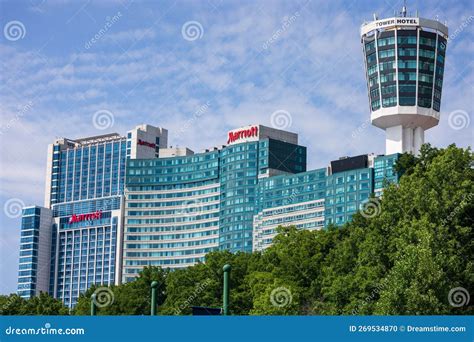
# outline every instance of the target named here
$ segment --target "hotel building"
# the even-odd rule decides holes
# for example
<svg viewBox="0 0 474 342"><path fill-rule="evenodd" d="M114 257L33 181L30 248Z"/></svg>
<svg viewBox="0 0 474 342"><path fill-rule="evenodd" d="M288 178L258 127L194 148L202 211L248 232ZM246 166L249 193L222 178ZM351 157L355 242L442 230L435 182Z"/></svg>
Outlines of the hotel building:
<svg viewBox="0 0 474 342"><path fill-rule="evenodd" d="M67 306L74 306L80 293L86 290L93 284L109 285L120 283L122 262L121 249L123 230L123 200L126 159L131 157L154 158L158 156L159 148L167 146L167 130L143 124L130 131L124 136L115 133L78 139L58 139L48 147L45 200L44 207L35 206L23 209L18 286L18 295L27 298L40 292L48 292L56 298L60 298Z"/></svg>
<svg viewBox="0 0 474 342"><path fill-rule="evenodd" d="M401 152L417 154L424 139L424 131L438 124L448 28L437 21L407 16L404 8L400 17L378 20L362 25L361 32L372 124L386 130L386 155L367 155L339 158L325 167L307 171L307 148L298 144L298 134L259 125L244 126L228 132L226 143L197 154L187 148L169 148L167 129L146 125L137 126L124 136L115 133L79 139L59 139L49 146L44 207L34 206L24 208L21 225L20 259L18 279L18 294L26 299L45 291L72 307L76 304L78 296L93 284L108 285L132 281L145 266L152 265L173 269L187 267L204 261L207 253L218 250L250 252L263 250L272 244L278 226L295 226L299 229L314 230L345 223L374 196L380 196L385 186L400 180L393 168Z"/></svg>

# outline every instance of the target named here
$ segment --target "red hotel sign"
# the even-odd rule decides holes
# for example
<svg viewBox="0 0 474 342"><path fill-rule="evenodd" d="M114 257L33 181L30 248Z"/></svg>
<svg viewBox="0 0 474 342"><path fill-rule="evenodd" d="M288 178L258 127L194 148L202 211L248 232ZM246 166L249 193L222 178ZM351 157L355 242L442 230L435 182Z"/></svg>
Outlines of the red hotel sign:
<svg viewBox="0 0 474 342"><path fill-rule="evenodd" d="M141 145L146 146L151 148L155 148L156 146L156 144L152 143L139 139L138 140L138 145Z"/></svg>
<svg viewBox="0 0 474 342"><path fill-rule="evenodd" d="M228 139L227 144L232 143L238 140L243 138L256 137L258 136L258 126L254 126L248 129L244 129L237 131L232 132L232 131L228 133Z"/></svg>
<svg viewBox="0 0 474 342"><path fill-rule="evenodd" d="M89 221L101 219L102 215L102 211L100 210L97 211L92 213L82 214L77 214L79 215L73 214L69 219L69 224L85 221Z"/></svg>

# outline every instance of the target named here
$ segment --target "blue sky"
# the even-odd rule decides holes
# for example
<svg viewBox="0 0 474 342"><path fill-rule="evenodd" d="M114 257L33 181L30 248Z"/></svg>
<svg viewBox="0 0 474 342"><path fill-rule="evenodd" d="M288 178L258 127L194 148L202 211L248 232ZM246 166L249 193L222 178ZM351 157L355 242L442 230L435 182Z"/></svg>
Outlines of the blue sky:
<svg viewBox="0 0 474 342"><path fill-rule="evenodd" d="M0 135L0 202L0 293L14 292L16 288L20 218L16 213L17 204L43 204L46 154L46 145L58 137L75 138L112 132L124 133L137 124L148 123L167 128L171 145L187 146L197 152L205 148L224 144L227 130L253 123L272 125L272 113L284 113L284 127L299 134L301 144L308 146L308 168L324 167L331 160L346 155L384 152L384 132L370 125L368 103L359 31L362 21L371 19L374 11L381 17L391 16L402 7L402 1L174 1L151 1L111 0L98 1L40 0L0 2ZM408 12L418 9L420 16L446 21L450 29L450 39L448 43L440 124L426 133L426 141L440 147L453 143L464 147L473 145L473 54L474 10L472 1L408 1ZM106 121L95 121L97 111Z"/></svg>

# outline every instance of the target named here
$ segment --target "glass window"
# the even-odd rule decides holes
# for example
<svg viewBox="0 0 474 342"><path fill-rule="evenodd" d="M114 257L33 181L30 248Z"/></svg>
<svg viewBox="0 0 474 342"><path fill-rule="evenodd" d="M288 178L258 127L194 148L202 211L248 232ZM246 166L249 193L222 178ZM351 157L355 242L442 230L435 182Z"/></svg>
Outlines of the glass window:
<svg viewBox="0 0 474 342"><path fill-rule="evenodd" d="M382 89L382 94L384 95L394 93L396 92L396 85L390 85L386 86L383 86Z"/></svg>
<svg viewBox="0 0 474 342"><path fill-rule="evenodd" d="M372 111L374 111L380 108L380 100L378 99L379 100L375 100L371 101L371 107Z"/></svg>
<svg viewBox="0 0 474 342"><path fill-rule="evenodd" d="M434 58L434 54L435 55L434 51L430 50L420 49L419 52L420 57L433 58Z"/></svg>
<svg viewBox="0 0 474 342"><path fill-rule="evenodd" d="M421 61L420 59L419 64L419 69L422 70L432 72L434 71L434 63L429 61Z"/></svg>
<svg viewBox="0 0 474 342"><path fill-rule="evenodd" d="M371 89L370 94L372 99L377 99L379 96L379 90L380 89L376 88L372 90Z"/></svg>
<svg viewBox="0 0 474 342"><path fill-rule="evenodd" d="M399 81L416 81L416 73L414 72L400 72L399 71L398 76Z"/></svg>
<svg viewBox="0 0 474 342"><path fill-rule="evenodd" d="M371 50L375 49L375 41L371 41L373 42L366 43L365 48L366 46L366 52L370 51Z"/></svg>
<svg viewBox="0 0 474 342"><path fill-rule="evenodd" d="M422 82L432 83L433 81L433 77L430 75L423 74L419 74L419 81Z"/></svg>
<svg viewBox="0 0 474 342"><path fill-rule="evenodd" d="M379 58L383 58L394 57L394 49L389 49L387 50L379 51Z"/></svg>
<svg viewBox="0 0 474 342"><path fill-rule="evenodd" d="M404 85L400 84L399 87L399 91L405 93L415 93L416 91L416 86L414 85Z"/></svg>
<svg viewBox="0 0 474 342"><path fill-rule="evenodd" d="M397 104L397 100L396 95L395 97L391 97L382 99L382 103L383 107L388 107L395 106Z"/></svg>
<svg viewBox="0 0 474 342"><path fill-rule="evenodd" d="M401 68L405 68L416 69L416 60L398 60L398 67Z"/></svg>
<svg viewBox="0 0 474 342"><path fill-rule="evenodd" d="M417 37L415 36L398 36L397 39L398 44L417 44Z"/></svg>
<svg viewBox="0 0 474 342"><path fill-rule="evenodd" d="M374 74L376 71L377 73L377 65L374 65L368 68L368 75L370 76Z"/></svg>
<svg viewBox="0 0 474 342"><path fill-rule="evenodd" d="M399 98L399 102L401 106L414 106L415 104L415 96L407 97L400 96Z"/></svg>
<svg viewBox="0 0 474 342"><path fill-rule="evenodd" d="M419 96L418 101L418 106L428 108L432 107L431 106L431 98L420 98Z"/></svg>
<svg viewBox="0 0 474 342"><path fill-rule="evenodd" d="M369 64L375 61L376 59L376 55L377 54L373 53L367 56L367 63Z"/></svg>
<svg viewBox="0 0 474 342"><path fill-rule="evenodd" d="M424 37L420 37L420 45L427 45L433 47L435 47L436 43L435 39L428 38Z"/></svg>
<svg viewBox="0 0 474 342"><path fill-rule="evenodd" d="M387 61L389 62L385 62L379 63L379 67L381 71L394 69L395 61Z"/></svg>
<svg viewBox="0 0 474 342"><path fill-rule="evenodd" d="M380 77L381 83L383 83L387 82L394 81L395 77L395 73L389 73L387 74L381 75Z"/></svg>
<svg viewBox="0 0 474 342"><path fill-rule="evenodd" d="M416 56L416 48L399 48L398 51L398 55L401 56Z"/></svg>
<svg viewBox="0 0 474 342"><path fill-rule="evenodd" d="M395 39L392 35L392 37L382 38L383 39L378 39L378 45L379 47L389 45L393 45L395 43Z"/></svg>
<svg viewBox="0 0 474 342"><path fill-rule="evenodd" d="M370 87L374 86L378 84L378 78L376 75L375 77L371 77L369 80L369 85Z"/></svg>

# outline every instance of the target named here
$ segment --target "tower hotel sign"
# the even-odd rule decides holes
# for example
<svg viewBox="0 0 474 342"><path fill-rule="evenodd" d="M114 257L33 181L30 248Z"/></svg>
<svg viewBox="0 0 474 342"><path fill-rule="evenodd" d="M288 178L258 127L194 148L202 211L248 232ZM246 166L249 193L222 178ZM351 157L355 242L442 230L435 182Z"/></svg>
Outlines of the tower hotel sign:
<svg viewBox="0 0 474 342"><path fill-rule="evenodd" d="M395 27L400 26L419 26L420 24L419 18L397 17L393 17L395 18L390 18L379 20L374 21L362 26L361 33L364 34L371 31L375 29L383 29Z"/></svg>

